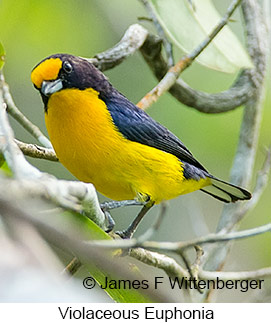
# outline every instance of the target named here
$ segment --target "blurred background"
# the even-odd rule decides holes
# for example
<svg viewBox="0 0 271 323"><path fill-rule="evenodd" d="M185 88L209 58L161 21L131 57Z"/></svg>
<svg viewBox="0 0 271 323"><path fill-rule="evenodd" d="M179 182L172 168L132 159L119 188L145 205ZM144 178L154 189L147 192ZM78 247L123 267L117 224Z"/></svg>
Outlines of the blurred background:
<svg viewBox="0 0 271 323"><path fill-rule="evenodd" d="M43 106L38 93L31 84L30 75L32 68L46 56L56 53L68 53L85 57L91 57L113 46L118 42L129 25L138 22L138 17L147 15L142 5L136 0L125 1L119 0L92 0L48 1L30 0L19 1L13 0L1 0L0 5L0 40L6 49L6 61L4 73L14 99L21 111L46 134L43 112ZM147 112L155 119L167 127L180 138L196 157L211 173L224 180L228 180L237 144L242 113L241 107L234 111L217 115L202 114L177 102L170 94L165 94ZM202 235L215 230L223 205L218 201L200 192L196 192L168 202L167 215L159 231L153 239L171 241L190 239L195 236ZM116 88L136 104L157 82L140 54L136 53L117 67L105 73ZM268 234L236 242L227 262L226 270L251 270L271 265L271 238ZM217 92L228 88L236 76L211 71L195 63L181 75L192 87L209 92ZM253 181L249 188L252 192L259 168L261 168L265 158L265 148L271 145L270 72L267 81L263 115ZM240 229L250 228L270 222L271 217L270 182L256 208L243 220ZM74 179L72 175L58 163L33 159L29 159L31 163L43 171L53 174L59 178ZM138 211L134 208L113 211L117 229L125 228ZM33 143L34 139L19 125L15 121L11 120L16 136L20 140ZM145 218L137 233L142 233L151 225L160 208L156 207ZM242 19L237 12L230 26L243 42L244 38L242 32ZM219 299L225 301L244 300L244 295L225 292ZM230 1L213 1L222 14ZM151 31L155 32L150 22L140 22ZM180 58L181 53L175 49L175 60ZM102 195L100 201L107 200Z"/></svg>

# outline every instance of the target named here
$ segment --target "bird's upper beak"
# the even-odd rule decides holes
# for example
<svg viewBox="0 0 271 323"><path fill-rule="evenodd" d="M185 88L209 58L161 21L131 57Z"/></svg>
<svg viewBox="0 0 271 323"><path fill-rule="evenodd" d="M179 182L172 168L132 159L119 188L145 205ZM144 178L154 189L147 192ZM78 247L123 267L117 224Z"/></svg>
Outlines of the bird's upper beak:
<svg viewBox="0 0 271 323"><path fill-rule="evenodd" d="M41 91L45 96L48 96L62 89L63 88L63 84L61 79L57 79L53 81L44 81L42 82Z"/></svg>

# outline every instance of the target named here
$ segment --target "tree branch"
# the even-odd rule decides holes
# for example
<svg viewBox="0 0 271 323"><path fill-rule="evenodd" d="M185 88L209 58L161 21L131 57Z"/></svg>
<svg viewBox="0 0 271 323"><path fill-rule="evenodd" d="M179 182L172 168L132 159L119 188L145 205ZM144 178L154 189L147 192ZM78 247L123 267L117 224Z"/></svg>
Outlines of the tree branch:
<svg viewBox="0 0 271 323"><path fill-rule="evenodd" d="M172 45L168 40L166 35L155 14L153 9L148 0L139 0L144 6L148 13L151 19L151 20L155 26L156 29L159 36L162 40L167 58L167 66L170 67L174 65L173 52Z"/></svg>
<svg viewBox="0 0 271 323"><path fill-rule="evenodd" d="M2 94L4 101L7 105L7 110L10 115L17 121L35 138L39 141L41 145L48 148L52 148L52 146L50 142L37 126L33 124L30 120L25 117L15 104L13 99L10 93L8 84L5 81L4 76L2 71L0 71L0 87L3 93Z"/></svg>
<svg viewBox="0 0 271 323"><path fill-rule="evenodd" d="M242 5L242 9L245 21L247 32L247 40L249 53L256 68L251 71L251 77L255 89L252 96L247 103L244 110L237 151L235 157L233 166L231 172L230 181L235 184L240 186L247 187L251 181L255 158L261 119L263 106L264 88L264 82L269 51L268 46L268 35L260 5L259 3L252 0L245 0ZM224 206L224 208L216 231L227 231L236 229L242 207L240 203ZM230 244L216 245L208 254L205 260L204 269L214 271L222 268L229 250Z"/></svg>
<svg viewBox="0 0 271 323"><path fill-rule="evenodd" d="M201 245L219 243L251 237L262 234L267 232L271 232L271 222L262 226L246 230L236 232L226 233L212 233L202 237L186 241L174 242L145 241L140 237L127 240L100 240L84 241L87 245L100 247L112 249L116 249L120 248L125 249L136 248L140 247L142 248L154 250L175 252L178 253L182 251L195 246L196 245ZM145 236L145 234L142 235Z"/></svg>
<svg viewBox="0 0 271 323"><path fill-rule="evenodd" d="M35 144L31 144L25 143L16 139L14 141L23 153L24 155L35 158L45 159L51 161L58 161L58 159L53 149L50 148L46 148L39 146Z"/></svg>
<svg viewBox="0 0 271 323"><path fill-rule="evenodd" d="M13 140L14 136L13 137L13 132L9 124L6 112L6 105L3 100L1 86L0 88L0 149L12 172L16 178L31 178L35 177L36 178L40 177L40 171L26 161L23 155Z"/></svg>
<svg viewBox="0 0 271 323"><path fill-rule="evenodd" d="M253 95L254 89L253 82L251 82L251 70L245 70L240 73L232 87L225 91L219 93L209 94L192 88L180 78L176 80L175 84L170 87L169 92L171 94L180 102L201 112L206 113L221 113L230 111L238 107L247 102L248 99ZM168 68L166 63L162 55L162 51L161 40L153 35L149 35L140 50L142 55L158 80L161 80L167 72Z"/></svg>
<svg viewBox="0 0 271 323"><path fill-rule="evenodd" d="M242 8L247 28L247 41L250 55L256 69L252 71L252 77L254 81L255 90L253 95L247 103L244 111L238 146L231 172L230 181L238 186L248 187L252 177L258 140L263 104L262 104L264 96L264 87L263 85L265 77L268 52L268 37L263 18L260 6L257 2L250 0L246 0L242 6ZM236 213L242 204L237 203L231 205L225 206L220 222L218 226L218 231L229 226L232 227L232 223L234 223L236 219Z"/></svg>
<svg viewBox="0 0 271 323"><path fill-rule="evenodd" d="M180 73L184 71L200 54L211 42L227 23L229 19L235 10L241 2L241 0L234 0L231 4L227 11L225 15L211 33L202 43L189 54L185 56L178 62L174 66L170 68L166 74L158 84L138 102L137 106L143 109L147 109L152 103L156 102L159 97L164 93L169 90L179 77Z"/></svg>
<svg viewBox="0 0 271 323"><path fill-rule="evenodd" d="M115 67L138 49L140 49L142 56L150 67L157 79L160 80L164 77L168 70L168 66L162 55L162 41L159 37L149 34L147 30L138 24L130 26L124 36L118 44L111 49L96 55L95 58L87 59L102 71ZM180 78L176 80L175 84L170 87L169 91L178 101L203 113L221 113L230 111L246 103L253 94L254 90L253 82L251 80L251 70L244 70L239 75L237 79L230 89L219 93L210 94L193 89ZM129 35L126 37L126 33Z"/></svg>
<svg viewBox="0 0 271 323"><path fill-rule="evenodd" d="M89 61L102 71L113 68L118 65L126 58L134 53L142 46L145 41L148 34L148 31L139 24L134 24L129 27L120 41L120 42L116 44L113 48L109 49L104 52L95 55L95 57L90 59L86 58Z"/></svg>
<svg viewBox="0 0 271 323"><path fill-rule="evenodd" d="M172 258L160 253L151 251L141 248L135 248L130 250L129 256L130 256L148 265L161 269L170 277L189 277L189 274L187 270L182 267Z"/></svg>

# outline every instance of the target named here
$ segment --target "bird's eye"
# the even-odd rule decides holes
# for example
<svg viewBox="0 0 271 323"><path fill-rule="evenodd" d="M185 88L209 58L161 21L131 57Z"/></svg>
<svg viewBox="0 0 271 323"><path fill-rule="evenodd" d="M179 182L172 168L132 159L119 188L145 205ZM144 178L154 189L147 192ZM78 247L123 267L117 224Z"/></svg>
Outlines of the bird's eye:
<svg viewBox="0 0 271 323"><path fill-rule="evenodd" d="M72 65L67 61L64 61L63 64L63 70L67 73L71 73L73 68L72 69Z"/></svg>

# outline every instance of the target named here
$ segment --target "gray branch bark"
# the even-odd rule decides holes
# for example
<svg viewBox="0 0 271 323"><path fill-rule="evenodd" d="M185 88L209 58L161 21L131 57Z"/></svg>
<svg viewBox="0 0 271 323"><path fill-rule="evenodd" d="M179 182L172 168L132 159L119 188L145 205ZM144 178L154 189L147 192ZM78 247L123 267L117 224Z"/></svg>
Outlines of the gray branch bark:
<svg viewBox="0 0 271 323"><path fill-rule="evenodd" d="M250 80L254 89L253 94L249 99L245 106L237 150L231 172L231 182L245 187L249 186L252 177L258 140L259 130L262 116L263 100L265 88L264 85L267 62L269 54L268 33L262 11L259 2L252 0L247 0L243 2L242 7L247 33L247 40L249 53L256 68L251 71ZM236 230L240 218L239 214L240 210L240 203L225 206L216 231L222 231ZM225 261L225 259L229 251L230 244L217 246L209 253L205 263L205 270L214 270L221 269Z"/></svg>

